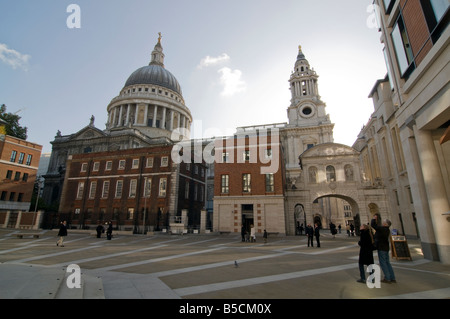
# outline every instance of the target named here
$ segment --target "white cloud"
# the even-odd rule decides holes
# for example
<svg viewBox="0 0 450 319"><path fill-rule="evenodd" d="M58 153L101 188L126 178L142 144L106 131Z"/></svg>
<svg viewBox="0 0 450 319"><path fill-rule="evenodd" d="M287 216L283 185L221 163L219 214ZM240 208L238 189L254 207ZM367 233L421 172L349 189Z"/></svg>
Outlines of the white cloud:
<svg viewBox="0 0 450 319"><path fill-rule="evenodd" d="M221 93L222 96L231 96L235 94L246 90L246 83L241 80L242 74L241 70L233 70L227 67L223 67L218 71L221 75L220 80L224 87Z"/></svg>
<svg viewBox="0 0 450 319"><path fill-rule="evenodd" d="M6 44L4 44L0 43L0 60L9 65L14 69L19 68L23 68L21 69L27 70L28 62L31 57L30 55L22 54L19 52L15 50L11 49L10 50Z"/></svg>
<svg viewBox="0 0 450 319"><path fill-rule="evenodd" d="M230 60L230 56L225 53L223 53L223 54L217 57L213 57L207 56L201 60L199 65L198 68L208 67L214 65L216 65L223 62L228 61Z"/></svg>

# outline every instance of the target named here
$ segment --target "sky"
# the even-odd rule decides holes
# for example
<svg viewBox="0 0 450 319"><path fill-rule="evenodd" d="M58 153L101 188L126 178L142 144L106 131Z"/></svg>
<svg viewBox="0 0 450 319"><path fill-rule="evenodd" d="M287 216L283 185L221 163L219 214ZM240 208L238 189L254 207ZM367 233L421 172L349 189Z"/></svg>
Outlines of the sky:
<svg viewBox="0 0 450 319"><path fill-rule="evenodd" d="M371 0L318 1L294 0L163 0L69 0L17 0L0 2L0 104L7 105L7 111L21 116L20 125L28 127L28 140L43 146L43 153L51 153L51 144L58 130L64 135L76 133L89 124L91 116L95 115L95 127L104 130L107 119L107 106L119 93L128 78L136 69L149 64L151 53L161 31L166 67L177 79L181 86L186 105L191 111L194 122L192 138L231 135L237 127L288 122L287 113L291 97L288 80L295 64L299 45L311 65L319 76L319 94L334 125L334 142L351 146L374 111L372 100L368 96L376 81L385 77L386 72L379 32L375 26Z"/></svg>

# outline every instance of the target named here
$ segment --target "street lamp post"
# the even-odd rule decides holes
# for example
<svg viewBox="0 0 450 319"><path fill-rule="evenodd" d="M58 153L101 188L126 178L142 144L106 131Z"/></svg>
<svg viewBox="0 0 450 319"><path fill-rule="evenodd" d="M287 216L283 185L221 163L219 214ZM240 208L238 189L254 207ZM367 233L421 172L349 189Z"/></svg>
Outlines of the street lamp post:
<svg viewBox="0 0 450 319"><path fill-rule="evenodd" d="M146 212L146 204L148 196L148 181L147 177L145 177L144 186L144 206L143 223L143 235L145 234L145 230Z"/></svg>

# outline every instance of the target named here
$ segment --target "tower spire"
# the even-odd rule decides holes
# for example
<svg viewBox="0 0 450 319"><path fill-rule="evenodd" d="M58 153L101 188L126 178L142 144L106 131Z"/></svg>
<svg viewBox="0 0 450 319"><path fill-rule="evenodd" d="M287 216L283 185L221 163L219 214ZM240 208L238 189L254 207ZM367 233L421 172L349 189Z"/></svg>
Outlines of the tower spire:
<svg viewBox="0 0 450 319"><path fill-rule="evenodd" d="M157 44L155 46L151 56L151 61L149 65L158 65L164 67L164 60L165 54L164 56L163 49L161 43L162 35L160 31L158 34L159 35Z"/></svg>

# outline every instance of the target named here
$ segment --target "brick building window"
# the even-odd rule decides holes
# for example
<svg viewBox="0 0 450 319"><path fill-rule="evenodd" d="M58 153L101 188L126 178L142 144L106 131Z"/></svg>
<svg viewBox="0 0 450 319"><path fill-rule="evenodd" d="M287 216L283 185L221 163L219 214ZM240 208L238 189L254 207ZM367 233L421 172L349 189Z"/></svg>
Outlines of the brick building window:
<svg viewBox="0 0 450 319"><path fill-rule="evenodd" d="M102 198L108 198L110 185L110 181L104 181L103 183Z"/></svg>
<svg viewBox="0 0 450 319"><path fill-rule="evenodd" d="M134 198L136 197L137 181L138 180L135 179L131 180L130 185L130 189L129 196L130 198Z"/></svg>
<svg viewBox="0 0 450 319"><path fill-rule="evenodd" d="M266 192L274 192L274 175L272 174L266 174L265 177Z"/></svg>
<svg viewBox="0 0 450 319"><path fill-rule="evenodd" d="M19 164L23 164L24 160L24 158L25 154L21 152L19 155L19 159L18 162Z"/></svg>
<svg viewBox="0 0 450 319"><path fill-rule="evenodd" d="M91 182L91 184L89 194L89 198L91 199L95 198L96 191L97 185L97 183L98 182L95 181Z"/></svg>
<svg viewBox="0 0 450 319"><path fill-rule="evenodd" d="M116 189L115 198L121 198L122 196L123 184L123 180L118 180L116 184Z"/></svg>
<svg viewBox="0 0 450 319"><path fill-rule="evenodd" d="M80 199L83 197L84 187L84 182L79 182L77 190L77 197L75 198Z"/></svg>
<svg viewBox="0 0 450 319"><path fill-rule="evenodd" d="M227 194L228 192L229 194L229 175L222 175L221 178L221 193Z"/></svg>
<svg viewBox="0 0 450 319"><path fill-rule="evenodd" d="M242 183L243 187L242 190L244 193L250 193L251 191L251 174L250 174L247 173L242 175Z"/></svg>
<svg viewBox="0 0 450 319"><path fill-rule="evenodd" d="M167 178L162 178L160 179L159 188L159 197L164 197L166 196L167 184Z"/></svg>
<svg viewBox="0 0 450 319"><path fill-rule="evenodd" d="M15 162L17 154L17 151L13 150L11 154L10 161L11 162Z"/></svg>

